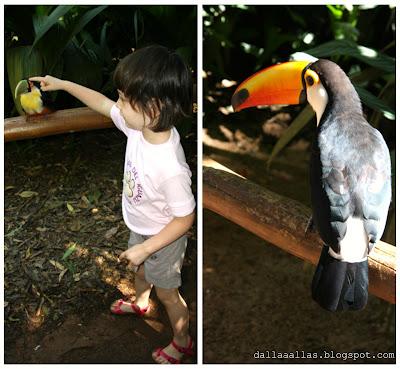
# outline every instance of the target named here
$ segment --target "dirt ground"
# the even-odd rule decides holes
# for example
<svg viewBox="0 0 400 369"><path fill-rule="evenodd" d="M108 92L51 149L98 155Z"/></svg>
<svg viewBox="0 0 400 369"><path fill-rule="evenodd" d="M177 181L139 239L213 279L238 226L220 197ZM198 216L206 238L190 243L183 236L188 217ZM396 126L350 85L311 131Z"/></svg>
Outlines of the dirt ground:
<svg viewBox="0 0 400 369"><path fill-rule="evenodd" d="M5 144L5 291L5 363L152 363L151 353L155 348L169 344L172 334L166 313L153 291L151 298L152 313L145 319L129 316L112 316L108 311L110 304L117 298L134 296L133 275L117 262L117 255L126 248L128 232L123 222L121 211L121 184L123 168L125 137L115 129L110 129L9 143ZM190 309L190 335L197 337L196 294L197 264L196 230L191 231L182 273L183 286L180 290ZM196 183L196 143L193 135L189 135L182 140ZM189 364L197 359L189 359Z"/></svg>
<svg viewBox="0 0 400 369"><path fill-rule="evenodd" d="M311 300L310 288L314 267L266 242L242 228L207 210L204 212L203 291L203 329L204 363L386 363L395 363L394 359L349 360L337 359L306 359L308 353L325 354L322 352L346 353L353 352L360 353L368 352L374 355L381 353L395 353L395 307L371 295L366 309L362 311L334 314L324 311ZM293 352L299 359L273 359L272 356ZM254 356L267 357L267 351L270 358L258 359Z"/></svg>

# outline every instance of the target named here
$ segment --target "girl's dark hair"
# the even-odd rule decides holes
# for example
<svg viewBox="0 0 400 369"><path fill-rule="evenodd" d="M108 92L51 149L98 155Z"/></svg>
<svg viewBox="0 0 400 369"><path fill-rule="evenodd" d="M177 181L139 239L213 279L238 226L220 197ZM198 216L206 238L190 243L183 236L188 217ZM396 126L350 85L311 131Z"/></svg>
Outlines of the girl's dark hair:
<svg viewBox="0 0 400 369"><path fill-rule="evenodd" d="M189 116L192 110L192 79L191 72L180 56L174 51L162 46L156 45L152 45L137 50L122 59L119 63L114 73L114 81L116 88L120 90L130 102L133 108L146 114L152 119L152 123L149 128L156 132L165 131L169 129L181 119ZM159 111L159 116L156 120L156 115Z"/></svg>

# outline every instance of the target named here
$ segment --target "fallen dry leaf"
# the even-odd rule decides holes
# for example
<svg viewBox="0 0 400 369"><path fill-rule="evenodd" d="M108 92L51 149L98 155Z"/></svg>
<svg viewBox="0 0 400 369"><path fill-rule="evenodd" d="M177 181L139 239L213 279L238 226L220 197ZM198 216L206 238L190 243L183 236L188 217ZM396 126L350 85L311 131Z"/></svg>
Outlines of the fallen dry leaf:
<svg viewBox="0 0 400 369"><path fill-rule="evenodd" d="M114 227L108 230L105 235L105 238L108 239L112 238L118 231L119 226L115 226L117 227Z"/></svg>

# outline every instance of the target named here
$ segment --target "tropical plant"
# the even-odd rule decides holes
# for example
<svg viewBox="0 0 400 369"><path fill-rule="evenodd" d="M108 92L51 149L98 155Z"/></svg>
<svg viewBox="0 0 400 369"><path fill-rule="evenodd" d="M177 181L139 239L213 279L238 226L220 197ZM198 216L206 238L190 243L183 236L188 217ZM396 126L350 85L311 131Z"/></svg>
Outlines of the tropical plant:
<svg viewBox="0 0 400 369"><path fill-rule="evenodd" d="M97 46L83 30L88 23L107 7L101 6L88 9L66 5L54 6L37 6L31 20L34 32L34 37L30 44L13 47L14 43L18 45L19 37L17 30L13 31L14 35L8 45L6 52L6 60L8 79L11 91L13 91L20 80L33 75L51 74L58 77L68 76L76 82L98 88L101 81L101 70L100 63L96 62L97 57L105 60L107 49ZM18 100L13 100L19 113L23 114L22 109ZM71 68L71 63L67 62L72 59L75 65ZM79 35L85 43L79 44ZM98 51L97 55L94 50Z"/></svg>
<svg viewBox="0 0 400 369"><path fill-rule="evenodd" d="M12 6L8 4L5 8L5 47L7 74L6 99L6 115L9 116L22 111L18 101L14 101L13 94L15 86L21 79L38 74L50 74L79 83L102 92L111 97L115 97L112 81L112 73L119 59L135 49L149 43L159 43L177 50L195 69L196 61L196 6L103 6L61 5ZM78 102L65 94L54 94L52 98L63 101L59 105L65 108L75 106Z"/></svg>
<svg viewBox="0 0 400 369"><path fill-rule="evenodd" d="M363 103L370 109L368 113L371 124L378 127L382 117L393 122L395 117L394 87L395 83L394 32L394 19L395 9L387 6L368 7L354 6L253 6L249 5L233 6L204 6L204 67L211 77L206 79L204 88L205 92L212 88L208 83L215 83L225 78L240 81L261 68L287 59L296 52L305 52L317 58L330 58L341 66L349 75L358 92ZM301 111L281 138L276 142L269 159L268 165L308 123L314 117L311 109L307 107ZM381 34L366 32L371 26L371 21L380 25L386 31Z"/></svg>

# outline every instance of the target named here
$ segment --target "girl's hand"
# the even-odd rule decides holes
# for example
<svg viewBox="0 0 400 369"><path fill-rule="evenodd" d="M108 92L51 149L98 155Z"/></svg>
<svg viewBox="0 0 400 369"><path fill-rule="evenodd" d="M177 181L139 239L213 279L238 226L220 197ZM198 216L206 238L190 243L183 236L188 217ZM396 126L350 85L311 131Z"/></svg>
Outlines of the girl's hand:
<svg viewBox="0 0 400 369"><path fill-rule="evenodd" d="M143 243L134 246L125 251L120 254L119 259L120 260L127 260L129 263L129 267L141 265L150 255L146 249L144 244Z"/></svg>
<svg viewBox="0 0 400 369"><path fill-rule="evenodd" d="M50 91L63 90L64 88L64 81L60 79L53 77L49 75L44 76L46 77L35 76L37 77L30 77L29 80L31 81L35 81L40 82L40 86L42 91Z"/></svg>

